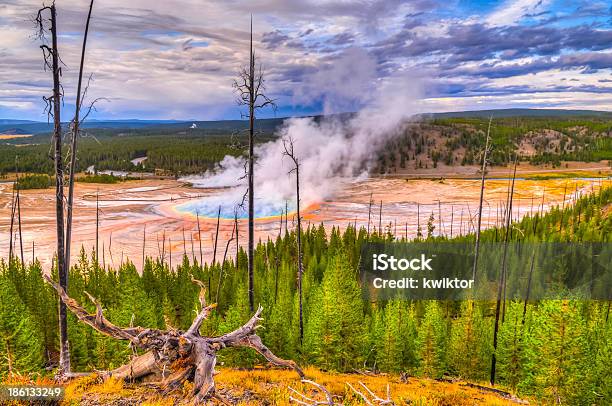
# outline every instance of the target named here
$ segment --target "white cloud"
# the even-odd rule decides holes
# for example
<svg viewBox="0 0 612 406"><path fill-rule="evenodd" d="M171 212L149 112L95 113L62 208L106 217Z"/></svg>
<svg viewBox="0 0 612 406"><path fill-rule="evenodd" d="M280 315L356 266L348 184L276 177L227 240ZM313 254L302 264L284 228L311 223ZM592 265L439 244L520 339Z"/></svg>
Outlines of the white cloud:
<svg viewBox="0 0 612 406"><path fill-rule="evenodd" d="M525 15L535 14L545 9L552 0L508 0L503 3L492 13L486 18L486 23L491 26L504 26L513 25L520 21Z"/></svg>

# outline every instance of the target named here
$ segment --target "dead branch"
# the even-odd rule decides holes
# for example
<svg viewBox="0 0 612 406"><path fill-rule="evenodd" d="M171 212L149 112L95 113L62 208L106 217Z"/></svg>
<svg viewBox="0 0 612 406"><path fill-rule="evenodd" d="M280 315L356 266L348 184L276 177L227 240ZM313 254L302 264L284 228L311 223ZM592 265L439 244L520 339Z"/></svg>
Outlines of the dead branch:
<svg viewBox="0 0 612 406"><path fill-rule="evenodd" d="M364 383L360 381L359 383L363 388L368 395L366 395L354 388L351 384L347 382L347 386L356 394L361 397L366 404L371 406L378 405L395 405L391 398L390 393L390 388L388 384L387 385L386 398L380 398L369 389Z"/></svg>
<svg viewBox="0 0 612 406"><path fill-rule="evenodd" d="M338 406L342 405L339 403L335 403L331 394L325 387L313 381L306 379L302 379L302 383L311 385L315 387L319 391L323 393L325 397L324 401L317 400L307 396L291 387L288 387L289 391L300 397L298 398L291 396L289 397L289 401L305 406L314 406L319 405Z"/></svg>
<svg viewBox="0 0 612 406"><path fill-rule="evenodd" d="M61 300L79 320L105 335L122 340L129 340L130 344L146 352L142 355L134 357L129 363L106 373L102 376L131 380L141 380L145 378L149 381L157 379L158 385L162 390L168 390L176 387L186 380L194 381L192 395L196 404L200 403L209 398L221 399L215 391L214 379L217 351L229 347L251 347L262 355L272 364L293 369L303 378L304 374L295 362L279 358L270 351L262 342L256 331L260 326L262 309L261 305L249 321L234 331L219 337L202 337L199 330L202 323L217 305L205 305L205 283L192 279L201 288L199 298L201 309L187 331L183 332L175 329L163 330L135 327L124 328L116 326L104 317L101 304L94 298L87 294L96 307L96 314L90 314L75 300L68 296L64 289L49 277L45 276L46 281L56 290Z"/></svg>

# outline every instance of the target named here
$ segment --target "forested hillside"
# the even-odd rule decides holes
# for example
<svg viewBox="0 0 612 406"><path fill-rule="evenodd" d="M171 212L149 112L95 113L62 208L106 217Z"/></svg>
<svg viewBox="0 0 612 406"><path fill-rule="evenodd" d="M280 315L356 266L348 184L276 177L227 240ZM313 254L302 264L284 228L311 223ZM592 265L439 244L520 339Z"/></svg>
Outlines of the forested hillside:
<svg viewBox="0 0 612 406"><path fill-rule="evenodd" d="M490 132L493 148L490 158L490 165L506 165L514 152L518 152L520 159L535 164L550 164L558 167L562 161L596 161L612 159L612 120L609 116L591 117L557 116L553 117L492 117ZM489 119L484 117L456 117L452 118L436 118L409 125L401 135L389 141L379 154L377 172L382 173L393 173L408 169L435 168L440 164L451 165L473 165L479 162L481 152L484 148L489 123Z"/></svg>
<svg viewBox="0 0 612 406"><path fill-rule="evenodd" d="M185 128L185 124L170 124L160 127L130 128L91 128L79 143L79 157L76 170L82 171L93 165L100 170L133 171L152 171L160 169L175 175L200 173L211 169L227 155L241 155L246 151L247 141L240 122L229 121L206 125L204 121L199 128ZM506 117L493 119L491 129L493 148L490 158L490 165L506 165L512 152L518 151L522 160L537 164L561 165L561 161L595 161L612 159L612 119L607 115L602 116ZM397 136L390 139L376 155L374 172L382 174L436 167L440 164L451 165L473 165L479 162L479 154L483 150L488 123L487 118L434 118L410 124ZM49 134L38 134L32 137L6 140L0 145L0 175L15 171L16 165L20 171L52 174L54 162L49 157ZM275 138L275 130L282 124L280 120L265 120L255 141L261 144ZM135 165L129 161L147 156L145 163ZM337 120L349 119L351 115L338 115Z"/></svg>
<svg viewBox="0 0 612 406"><path fill-rule="evenodd" d="M492 349L494 302L391 301L375 303L364 302L356 273L361 245L367 241L391 241L395 237L388 233L367 235L365 229L333 230L328 236L321 225L304 230L302 237L304 260L304 338L300 343L296 289L296 236L294 231L257 246L255 268L256 303L263 304L265 329L260 331L263 340L277 355L332 371L349 371L365 369L431 377L454 376L480 381L488 379ZM523 302L509 302L499 334L498 357L498 382L503 387L550 402L575 405L608 404L612 398L609 362L612 351L612 324L609 320L610 302L549 300L528 304L523 316ZM237 265L233 260L202 266L187 256L174 270L159 258L149 258L142 272L127 262L117 269L103 268L83 251L81 259L70 271L69 294L94 312L85 292L100 299L108 318L117 325L185 329L191 324L197 304L198 287L191 282L192 276L208 284L208 301L218 303L217 309L201 327L206 336L223 334L243 324L250 316L246 286L247 255L241 249ZM11 372L45 374L57 361L57 298L52 288L43 281L39 263L23 265L14 260L10 265L2 261L0 279L0 337L7 356L0 359L0 376ZM573 207L556 208L543 216L527 217L512 226L511 240L552 241L589 241L610 242L612 227L610 211L612 188L608 187L597 193L581 198ZM102 336L70 315L69 331L73 368L80 371L111 368L125 363L132 352L124 343ZM262 361L251 349L228 349L219 353L219 361L229 366L252 366ZM482 241L498 241L502 230L490 229L482 233ZM473 241L474 235L469 235L452 241ZM435 226L431 225L426 239L445 239L430 236Z"/></svg>
<svg viewBox="0 0 612 406"><path fill-rule="evenodd" d="M93 165L98 170L133 171L140 172L161 169L176 175L198 173L211 169L227 155L241 155L248 144L244 133L233 133L228 131L195 129L183 131L139 129L130 130L92 129L79 143L79 155L76 165L76 171L81 172ZM18 170L22 172L52 174L54 165L49 153L49 135L38 135L27 139L0 144L0 175ZM259 135L256 142L265 142L271 139L271 133ZM129 161L142 157L148 157L142 164L135 165ZM64 154L69 150L66 145Z"/></svg>

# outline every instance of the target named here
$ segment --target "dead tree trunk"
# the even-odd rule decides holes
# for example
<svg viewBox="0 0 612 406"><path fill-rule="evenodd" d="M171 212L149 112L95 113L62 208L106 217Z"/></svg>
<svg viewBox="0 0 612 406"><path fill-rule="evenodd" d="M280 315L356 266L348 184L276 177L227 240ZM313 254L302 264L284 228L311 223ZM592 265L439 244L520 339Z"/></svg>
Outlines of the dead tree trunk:
<svg viewBox="0 0 612 406"><path fill-rule="evenodd" d="M226 260L227 254L229 247L230 243L233 241L235 228L232 228L232 233L226 244L222 262L220 263L219 277L215 299L216 304L220 303L220 298L221 288L223 280L224 275L224 271Z"/></svg>
<svg viewBox="0 0 612 406"><path fill-rule="evenodd" d="M77 149L77 143L79 132L81 107L83 100L82 87L82 83L85 55L89 27L94 0L91 0L87 17L81 51L81 56L75 106L75 115L72 124L72 134L70 152L70 163L69 178L66 219L65 254L66 269L70 269L70 257L73 213L74 189Z"/></svg>
<svg viewBox="0 0 612 406"><path fill-rule="evenodd" d="M481 181L481 186L479 204L479 209L476 233L475 251L472 276L472 280L475 280L478 262L480 244L480 240L482 217L482 212L484 193L485 184L485 180L487 165L487 157L489 148L490 132L492 117L490 117L486 138L485 148L483 154Z"/></svg>
<svg viewBox="0 0 612 406"><path fill-rule="evenodd" d="M380 200L379 217L379 224L378 231L380 237L382 234L382 200Z"/></svg>
<svg viewBox="0 0 612 406"><path fill-rule="evenodd" d="M11 201L11 219L10 223L9 246L9 267L11 263L13 256L13 250L14 244L13 246L14 232L14 221L16 210L16 193L17 183L13 183L13 189Z"/></svg>
<svg viewBox="0 0 612 406"><path fill-rule="evenodd" d="M371 214L372 204L373 202L372 197L372 193L371 193L369 201L368 213L368 217L367 234L369 238L370 230Z"/></svg>
<svg viewBox="0 0 612 406"><path fill-rule="evenodd" d="M197 227L198 233L199 249L200 267L203 267L203 255L202 244L201 231L200 226L199 213L197 213Z"/></svg>
<svg viewBox="0 0 612 406"><path fill-rule="evenodd" d="M54 123L53 136L53 142L56 185L56 200L57 266L60 286L66 291L68 282L68 271L65 265L65 255L64 244L65 240L64 219L64 172L62 155L61 106L63 94L60 82L61 72L57 38L57 21L55 3L39 9L36 20L40 38L44 41L47 30L51 35L51 47L44 42L42 46L45 68L49 68L52 72L53 84L52 96L46 98L48 112L53 118ZM65 304L60 300L59 305L60 345L60 357L58 375L60 378L70 371L70 358L67 331L67 312ZM44 17L45 12L49 12L49 17ZM49 28L45 28L48 22Z"/></svg>
<svg viewBox="0 0 612 406"><path fill-rule="evenodd" d="M96 263L98 267L99 265L99 192L97 192L96 195L96 220L95 241L95 247Z"/></svg>
<svg viewBox="0 0 612 406"><path fill-rule="evenodd" d="M192 280L202 288L199 296L201 309L187 331L173 330L168 331L138 327L121 328L111 323L104 317L101 304L93 297L87 294L96 307L96 314L90 314L76 301L68 296L62 287L45 275L45 278L58 293L61 300L79 320L103 334L116 339L129 341L130 345L146 352L133 358L129 363L114 370L106 372L104 376L133 381L138 380L156 381L162 389L168 391L181 386L185 380L193 381L192 395L196 404L200 403L209 398L222 399L216 393L214 380L217 351L230 347L250 347L262 355L266 360L275 365L293 369L303 378L304 374L295 362L278 358L263 344L261 339L256 333L256 329L260 327L262 309L261 305L248 322L239 328L222 336L214 337L201 337L199 330L202 323L217 305L206 305L204 284L196 280Z"/></svg>
<svg viewBox="0 0 612 406"><path fill-rule="evenodd" d="M250 310L254 312L254 158L254 135L255 114L256 110L269 106L276 107L274 101L265 95L265 84L263 72L261 68L256 73L256 59L253 49L253 37L252 16L251 19L250 34L249 63L248 68L243 68L239 74L239 78L232 84L238 95L238 103L248 107L249 130L248 134L249 144L247 177L248 181L248 293Z"/></svg>
<svg viewBox="0 0 612 406"><path fill-rule="evenodd" d="M564 189L563 199L562 201L562 205L560 213L561 217L560 219L559 230L559 234L562 230L564 217L565 204L567 189L567 181L566 181Z"/></svg>
<svg viewBox="0 0 612 406"><path fill-rule="evenodd" d="M143 229L143 235L142 254L142 269L144 272L145 262L145 256L146 238L146 222Z"/></svg>
<svg viewBox="0 0 612 406"><path fill-rule="evenodd" d="M516 175L516 168L518 157L516 157L514 165L514 172L512 181L512 185L509 189L508 194L508 208L506 212L505 222L506 220L505 228L504 247L499 281L498 285L496 305L493 341L493 349L491 362L490 381L491 385L495 385L496 369L496 362L497 360L496 355L500 318L500 314L502 302L502 292L504 291L505 281L505 273L507 257L507 251L510 233L510 224L512 204L514 184L514 180Z"/></svg>
<svg viewBox="0 0 612 406"><path fill-rule="evenodd" d="M17 204L18 231L20 244L20 257L22 265L23 266L25 267L24 254L23 244L22 227L21 213L20 198L20 192L18 188L16 196Z"/></svg>
<svg viewBox="0 0 612 406"><path fill-rule="evenodd" d="M284 151L284 155L288 156L293 162L294 166L288 173L295 172L296 176L296 184L297 228L298 270L298 275L297 279L298 283L299 307L299 320L300 342L302 342L304 330L303 327L303 298L302 289L303 267L301 247L301 225L300 202L300 189L299 172L300 164L294 150L294 141L290 137L288 140L284 139L283 141Z"/></svg>
<svg viewBox="0 0 612 406"><path fill-rule="evenodd" d="M235 231L236 241L236 252L235 263L236 269L238 269L239 249L239 233L238 216L238 212L237 207L234 212Z"/></svg>
<svg viewBox="0 0 612 406"><path fill-rule="evenodd" d="M216 227L216 231L214 240L213 245L213 257L212 262L209 269L208 282L209 298L212 302L212 297L209 295L212 295L212 290L211 286L212 282L212 276L213 268L216 262L216 256L217 252L218 240L220 221L221 206L219 206Z"/></svg>

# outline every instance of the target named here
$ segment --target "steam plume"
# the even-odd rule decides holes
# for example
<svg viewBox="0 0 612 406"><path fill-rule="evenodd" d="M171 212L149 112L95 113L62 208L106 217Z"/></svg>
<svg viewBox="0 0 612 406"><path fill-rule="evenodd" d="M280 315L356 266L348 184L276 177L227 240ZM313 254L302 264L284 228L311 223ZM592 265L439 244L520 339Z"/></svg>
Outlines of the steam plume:
<svg viewBox="0 0 612 406"><path fill-rule="evenodd" d="M371 101L357 113L348 118L331 117L318 120L311 118L294 118L287 120L279 132L279 138L256 148L255 184L256 216L261 217L276 215L284 211L285 201L289 201L291 207L295 197L295 178L287 173L291 167L290 162L282 156L283 148L282 138L290 137L294 140L295 148L301 167L300 171L303 207L331 197L339 190L343 182L349 182L365 177L372 166L377 151L389 139L397 134L418 111L419 81L407 76L396 76L380 80L371 95ZM234 208L242 199L247 186L244 177L244 159L226 156L216 171L187 179L196 187L229 187L219 195L185 205L184 209L204 215L216 215L217 207L221 204L223 217L232 217ZM241 208L238 216L245 215Z"/></svg>

